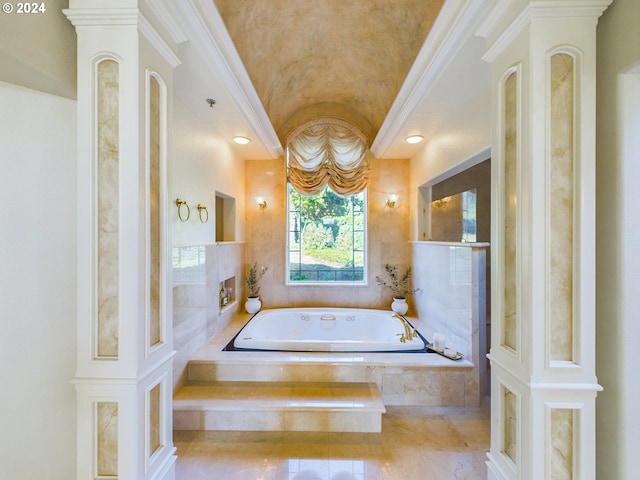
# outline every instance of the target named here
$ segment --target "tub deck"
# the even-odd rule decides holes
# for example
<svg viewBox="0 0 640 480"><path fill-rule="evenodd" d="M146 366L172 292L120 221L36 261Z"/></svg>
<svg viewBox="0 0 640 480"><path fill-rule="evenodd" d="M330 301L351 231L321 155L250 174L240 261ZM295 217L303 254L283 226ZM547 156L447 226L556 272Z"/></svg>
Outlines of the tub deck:
<svg viewBox="0 0 640 480"><path fill-rule="evenodd" d="M223 351L225 347L249 319L251 315L241 312L236 315L226 327L190 359L183 378L178 387L189 381L312 381L327 382L341 381L350 382L373 382L377 384L387 405L425 405L473 406L473 381L465 378L473 373L476 367L470 360L464 359L453 361L434 353L322 352L238 351ZM415 318L408 319L420 331L425 331L426 326Z"/></svg>
<svg viewBox="0 0 640 480"><path fill-rule="evenodd" d="M386 405L477 406L480 402L476 366L466 359L454 361L433 353L288 352L270 351L228 351L222 350L249 319L249 315L243 312L236 315L228 326L190 359L183 376L177 383L174 398L174 428L178 430L291 430L324 431L379 432ZM419 330L424 327L417 318L409 318L410 322Z"/></svg>

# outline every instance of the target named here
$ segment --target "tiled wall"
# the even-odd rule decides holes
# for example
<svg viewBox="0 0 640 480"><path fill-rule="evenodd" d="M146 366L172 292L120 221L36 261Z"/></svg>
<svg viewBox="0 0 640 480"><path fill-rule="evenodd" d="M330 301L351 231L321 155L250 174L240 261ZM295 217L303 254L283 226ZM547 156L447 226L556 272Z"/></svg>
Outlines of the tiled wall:
<svg viewBox="0 0 640 480"><path fill-rule="evenodd" d="M384 272L384 263L406 266L410 264L409 245L409 161L372 159L371 184L368 190L368 285L359 287L331 286L285 286L286 232L286 176L284 159L248 161L246 165L246 192L247 264L256 263L270 267L261 284L261 299L265 307L308 306L348 306L374 308L389 308L392 296L390 291L384 290L376 284L375 277ZM395 208L391 209L384 204L389 193L400 194ZM267 199L268 207L261 211L254 200L259 196Z"/></svg>
<svg viewBox="0 0 640 480"><path fill-rule="evenodd" d="M415 297L415 303L419 318L429 327L423 332L430 339L435 331L446 335L447 346L463 353L475 366L474 370L467 373L465 393L469 398L474 396L479 403L486 395L486 283L486 251L489 247L474 247L470 244L449 244L433 242L414 242L413 247L414 282L421 290Z"/></svg>
<svg viewBox="0 0 640 480"><path fill-rule="evenodd" d="M243 304L244 242L229 242L210 245L179 246L173 247L173 341L176 354L174 365L174 387L180 386L184 380L186 364L196 351L203 346L217 333L228 324L233 315ZM219 303L220 282L235 278L235 290L232 294L233 301L221 310Z"/></svg>

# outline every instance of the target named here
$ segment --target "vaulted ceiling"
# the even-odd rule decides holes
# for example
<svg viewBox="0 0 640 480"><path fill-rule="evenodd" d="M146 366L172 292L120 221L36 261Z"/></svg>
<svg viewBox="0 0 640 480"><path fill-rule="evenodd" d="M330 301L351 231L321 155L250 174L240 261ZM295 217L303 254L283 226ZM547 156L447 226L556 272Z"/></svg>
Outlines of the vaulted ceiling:
<svg viewBox="0 0 640 480"><path fill-rule="evenodd" d="M285 144L287 134L302 123L319 116L337 117L355 124L368 136L369 144L374 140L402 86L442 7L442 0L213 0L269 119L281 142Z"/></svg>

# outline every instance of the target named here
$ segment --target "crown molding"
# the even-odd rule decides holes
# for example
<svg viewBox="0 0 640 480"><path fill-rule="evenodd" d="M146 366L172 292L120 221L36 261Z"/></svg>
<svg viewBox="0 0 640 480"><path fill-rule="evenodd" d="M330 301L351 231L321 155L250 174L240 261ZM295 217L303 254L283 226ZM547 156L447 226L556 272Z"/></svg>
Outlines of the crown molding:
<svg viewBox="0 0 640 480"><path fill-rule="evenodd" d="M137 8L106 9L102 8L82 9L73 8L63 10L63 12L75 27L105 26L136 26L138 29L167 62L173 68L181 64L181 62L176 54L150 22Z"/></svg>
<svg viewBox="0 0 640 480"><path fill-rule="evenodd" d="M149 21L140 13L139 20L139 30L152 45L156 49L172 68L174 68L181 64L181 61L173 50L162 37Z"/></svg>
<svg viewBox="0 0 640 480"><path fill-rule="evenodd" d="M488 48L482 59L491 63L533 19L565 18L577 18L581 17L598 18L614 0L534 0L526 2L519 0L497 0L487 14L475 34L488 39Z"/></svg>
<svg viewBox="0 0 640 480"><path fill-rule="evenodd" d="M455 1L447 0L444 5L433 27L420 51L376 137L371 145L371 151L377 158L381 158L396 140L407 122L424 98L435 84L440 76L477 27L478 23L491 0L459 0Z"/></svg>
<svg viewBox="0 0 640 480"><path fill-rule="evenodd" d="M175 16L173 13L163 2L151 0L145 0L144 2L146 6L155 16L162 27L167 33L172 41L177 45L178 45L187 41L188 37L184 31L175 20Z"/></svg>
<svg viewBox="0 0 640 480"><path fill-rule="evenodd" d="M138 8L69 8L62 11L75 27L88 26L105 26L118 25L122 26L138 24L139 12Z"/></svg>

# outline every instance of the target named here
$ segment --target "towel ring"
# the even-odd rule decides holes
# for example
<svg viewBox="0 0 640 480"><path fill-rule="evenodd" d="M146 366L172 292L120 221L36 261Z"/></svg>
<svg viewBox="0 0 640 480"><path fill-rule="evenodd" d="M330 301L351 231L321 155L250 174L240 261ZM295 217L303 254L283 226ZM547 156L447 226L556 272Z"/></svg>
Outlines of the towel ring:
<svg viewBox="0 0 640 480"><path fill-rule="evenodd" d="M175 202L176 205L178 209L178 216L181 221L184 222L188 221L190 217L190 209L186 201L183 200L179 198L177 198ZM187 211L186 218L183 218L182 213L182 209L181 211L182 206L185 206Z"/></svg>
<svg viewBox="0 0 640 480"><path fill-rule="evenodd" d="M202 204L198 204L197 208L199 216L201 223L207 223L209 216L208 211L206 206ZM203 218L203 210L205 215L204 221Z"/></svg>

